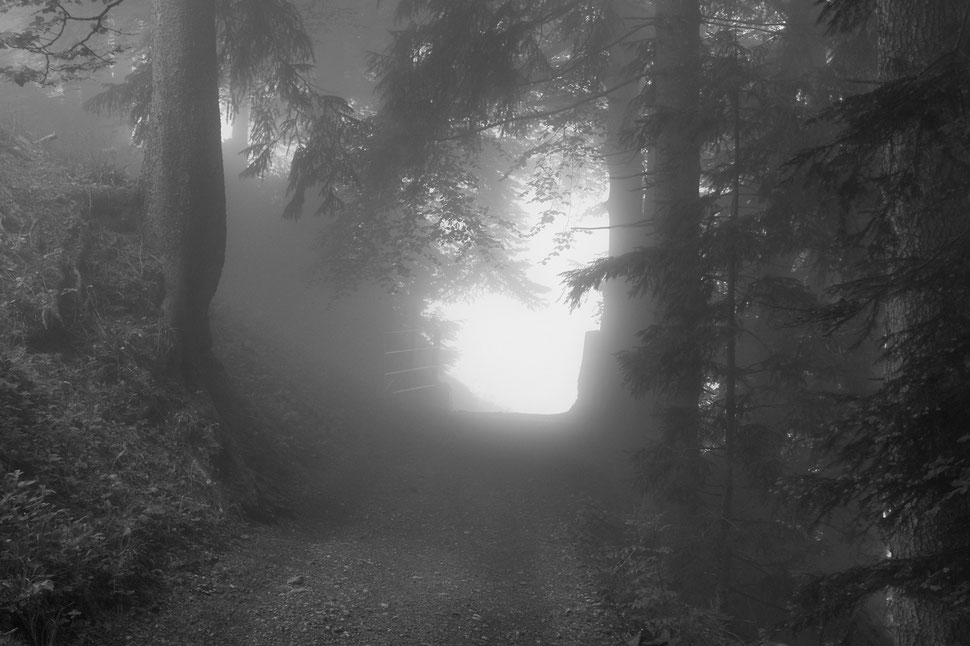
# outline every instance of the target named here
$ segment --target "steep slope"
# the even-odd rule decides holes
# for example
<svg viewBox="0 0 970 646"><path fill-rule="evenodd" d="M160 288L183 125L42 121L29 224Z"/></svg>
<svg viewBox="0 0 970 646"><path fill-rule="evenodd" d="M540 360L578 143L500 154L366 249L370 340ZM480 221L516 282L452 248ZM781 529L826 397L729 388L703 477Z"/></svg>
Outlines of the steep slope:
<svg viewBox="0 0 970 646"><path fill-rule="evenodd" d="M43 144L0 130L0 538L0 633L9 641L54 644L114 608L148 596L173 565L192 560L222 540L224 526L237 509L272 514L271 494L295 441L272 406L258 414L243 407L246 428L227 428L209 397L162 378L153 369L154 350L162 332L158 327L159 271L138 235L139 191L111 169L72 173L42 152Z"/></svg>

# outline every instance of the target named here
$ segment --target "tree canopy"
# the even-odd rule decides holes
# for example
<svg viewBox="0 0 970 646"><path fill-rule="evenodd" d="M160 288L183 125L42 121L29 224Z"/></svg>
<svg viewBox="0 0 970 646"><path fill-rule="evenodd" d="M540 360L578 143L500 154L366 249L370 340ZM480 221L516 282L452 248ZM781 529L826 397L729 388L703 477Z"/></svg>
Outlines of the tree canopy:
<svg viewBox="0 0 970 646"><path fill-rule="evenodd" d="M660 389L661 423L644 421L647 486L672 520L713 540L686 550L670 576L698 580L715 572L718 607L732 615L752 576L750 543L765 529L745 530L775 517L768 507L749 504L752 488L775 493L778 504L811 503L795 527L812 528L813 512L827 519L860 505L866 536L899 547L815 585L808 615L816 619L861 606L873 595L901 594L886 628L906 640L918 632L922 612L935 643L949 643L963 624L963 541L963 435L946 420L964 419L961 394L966 299L961 292L965 231L961 209L965 138L961 23L965 25L966 3L947 2L933 8L876 0L831 2L817 9L806 2L702 2L691 15L690 3L652 2L652 15L625 15L625 29L610 31L607 18L620 2L401 3L407 22L380 63L386 120L415 125L393 136L417 138L418 145L397 145L395 162L418 168L433 142L495 131L511 137L557 118L588 144L602 133L605 103L629 85L639 88L624 135L644 154L643 188L652 238L567 276L573 301L613 280L628 281L633 292L657 298L656 318L640 321L640 343L619 357L635 393ZM692 575L682 564L711 553L717 562ZM627 60L621 76L604 74L610 60ZM820 540L806 533L792 552ZM692 44L694 20L702 24L702 39ZM688 600L697 588L679 588ZM787 575L799 576L793 559Z"/></svg>
<svg viewBox="0 0 970 646"><path fill-rule="evenodd" d="M609 186L610 254L564 276L568 299L575 304L597 289L606 293L603 329L629 393L648 402L628 419L637 434L636 461L647 512L638 514L616 571L629 573L627 611L649 632L687 643L725 643L821 630L820 643L861 643L946 644L956 643L970 631L967 394L970 354L967 199L968 139L967 0L653 0L401 0L386 49L371 57L377 99L366 109L316 87L314 45L298 6L287 0L220 0L213 5L211 41L215 73L204 81L207 106L249 111L248 176L266 176L286 150L289 198L282 215L296 219L307 211L329 216L318 269L343 291L369 281L416 298L444 298L478 286L528 297L534 292L516 249L529 234L520 205L527 198L542 205L537 228L562 219L575 192ZM0 5L18 26L0 35L0 47L18 54L0 73L14 83L53 84L103 69L122 53L133 54L133 73L90 102L97 109L127 111L137 137L153 150L160 124L158 48L176 37L141 45L127 39L121 0L88 3L21 0ZM604 414L590 426L615 423Z"/></svg>

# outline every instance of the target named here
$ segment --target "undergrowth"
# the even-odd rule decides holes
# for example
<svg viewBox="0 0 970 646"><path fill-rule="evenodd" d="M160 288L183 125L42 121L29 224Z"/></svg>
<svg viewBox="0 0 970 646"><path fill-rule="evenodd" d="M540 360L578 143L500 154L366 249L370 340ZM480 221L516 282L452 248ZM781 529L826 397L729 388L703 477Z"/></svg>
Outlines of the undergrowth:
<svg viewBox="0 0 970 646"><path fill-rule="evenodd" d="M68 366L48 357L23 357L16 363L34 372L30 377L11 360L0 361L0 408L3 480L0 507L0 630L19 629L35 643L51 643L59 630L75 620L96 618L104 608L127 603L154 586L168 557L178 549L211 539L224 514L221 494L203 460L206 454L219 450L212 440L212 416L196 402L182 401L176 392L155 393L146 401L144 382L133 381L130 387L107 386L91 379L90 365ZM152 414L133 420L146 412L146 406L154 407Z"/></svg>
<svg viewBox="0 0 970 646"><path fill-rule="evenodd" d="M230 369L222 377L225 385L218 394L191 390L157 372L155 358L171 339L158 322L162 272L137 233L142 201L138 187L104 163L70 173L23 138L0 129L0 536L0 644L54 644L97 635L97 622L114 618L119 610L150 599L176 571L204 566L232 529L228 522L244 515L269 521L286 507L285 479L299 460L320 457L344 426L332 410L310 409L267 370L279 348L259 348L257 340L241 338L250 332L220 316L216 336Z"/></svg>
<svg viewBox="0 0 970 646"><path fill-rule="evenodd" d="M106 170L73 176L32 147L27 139L0 130L0 492L0 643L59 644L118 608L147 599L165 581L165 573L185 562L198 562L198 553L217 548L225 533L226 522L242 504L227 479L228 430L207 393L190 391L154 372L154 358L167 333L158 326L159 267L143 245L133 221L139 205L137 188L113 173L105 185ZM269 456L285 454L296 435L281 433L282 440L270 439L257 423L237 440L239 450L272 466ZM286 426L279 420L267 419L265 425Z"/></svg>
<svg viewBox="0 0 970 646"><path fill-rule="evenodd" d="M729 618L711 608L699 608L687 602L669 584L671 550L666 546L665 527L660 516L642 513L623 519L611 517L591 506L580 511L589 552L596 562L601 577L601 592L627 624L633 635L629 643L639 646L742 646L747 643L729 630Z"/></svg>

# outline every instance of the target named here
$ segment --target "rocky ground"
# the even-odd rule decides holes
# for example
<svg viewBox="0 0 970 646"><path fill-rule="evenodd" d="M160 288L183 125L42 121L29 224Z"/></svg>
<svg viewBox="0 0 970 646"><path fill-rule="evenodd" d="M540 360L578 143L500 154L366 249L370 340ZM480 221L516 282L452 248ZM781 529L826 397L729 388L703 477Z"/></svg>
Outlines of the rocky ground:
<svg viewBox="0 0 970 646"><path fill-rule="evenodd" d="M445 413L435 416L400 412L373 417L366 432L335 459L312 470L293 502L294 518L276 525L243 526L227 551L175 575L175 585L153 608L100 627L86 641L99 644L198 646L292 644L402 645L519 644L608 645L628 642L617 617L600 601L599 576L587 557L583 515L611 488L608 476L589 465L565 418Z"/></svg>

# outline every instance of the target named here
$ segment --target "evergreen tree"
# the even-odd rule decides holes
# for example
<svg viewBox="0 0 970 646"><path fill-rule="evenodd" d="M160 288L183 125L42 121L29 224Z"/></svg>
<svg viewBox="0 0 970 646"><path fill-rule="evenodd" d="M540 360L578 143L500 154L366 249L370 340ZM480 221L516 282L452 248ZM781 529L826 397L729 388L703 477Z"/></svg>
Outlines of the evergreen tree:
<svg viewBox="0 0 970 646"><path fill-rule="evenodd" d="M600 87L608 92L603 127L602 155L605 160L609 183L609 195L606 203L609 231L608 254L613 257L656 245L656 232L650 225L647 153L636 135L638 121L650 99L646 73L649 68L650 37L654 30L649 7L641 2L606 2L604 6L603 25L600 29L605 61L597 73ZM600 383L585 386L578 394L577 411L609 420L609 424L626 430L621 435L622 447L628 450L639 450L651 425L651 406L641 391L631 398L629 385L615 358L636 345L638 333L652 321L655 308L653 295L624 280L610 280L599 285L603 295L603 313L599 335L587 336L581 383L597 379Z"/></svg>
<svg viewBox="0 0 970 646"><path fill-rule="evenodd" d="M490 132L538 141L520 156L520 165L538 171L531 182L548 196L564 166L582 165L607 176L611 191L605 206L609 214L610 246L615 255L651 243L644 210L645 159L634 135L647 88L644 82L651 23L647 4L636 0L537 0L518 2L496 0L488 2L441 2L401 3L401 14L412 21L395 35L391 48L377 62L383 106L377 125L384 134L384 161L409 177L419 176L424 158L437 141L457 138L467 142ZM608 430L625 449L638 448L650 419L646 407L631 400L612 355L635 344L635 334L649 323L652 297L635 286L616 283L605 286L601 338L591 338L584 361L579 407L590 415L609 416ZM555 217L554 207L542 216L547 223Z"/></svg>
<svg viewBox="0 0 970 646"><path fill-rule="evenodd" d="M898 644L958 644L968 633L968 541L965 371L967 364L967 221L966 217L967 111L966 27L970 4L961 0L921 3L881 0L877 2L836 2L829 7L828 17L837 27L874 29L878 36L878 83L872 91L844 99L828 116L843 129L835 143L807 154L811 170L840 201L858 223L849 233L859 253L846 258L857 261L842 274L851 278L836 285L838 299L831 314L835 322L863 321L868 334L879 340L885 374L874 393L858 398L824 438L825 459L805 487L822 512L847 504L858 508L861 521L879 530L885 542L886 556L827 577L808 590L805 601L820 614L854 608L874 594L888 600L888 619Z"/></svg>
<svg viewBox="0 0 970 646"><path fill-rule="evenodd" d="M173 369L189 375L209 349L208 307L219 281L225 252L225 199L220 138L221 89L226 88L231 112L246 104L251 115L247 174L262 175L270 169L275 151L292 146L296 153L290 180L292 197L284 213L295 217L302 211L305 192L316 185L323 196L321 210L336 208L339 188L354 181L353 163L348 152L358 123L344 100L317 92L307 77L314 55L299 14L288 0L226 0L213 3L211 30L208 4L182 6L161 1L153 5L156 20L170 20L162 37L156 29L148 46L136 55L133 70L123 83L111 86L88 102L91 109L129 114L136 143L145 144L146 156L143 177L147 193L145 236L165 265L163 321L177 332L166 358ZM12 69L18 81L43 83L87 73L113 63L122 46L96 52L91 43L105 32L110 18L120 10L121 0L105 3L100 13L77 17L58 3L37 2L35 25L15 38L16 47L46 57L47 67ZM60 46L65 36L54 38L45 34L69 33L64 26L78 22L92 23L91 31L71 45ZM58 64L63 58L76 61L69 66Z"/></svg>
<svg viewBox="0 0 970 646"><path fill-rule="evenodd" d="M661 272L654 282L659 301L656 324L644 339L645 360L664 365L670 371L658 382L664 395L658 410L663 453L650 462L668 473L662 477L670 501L680 508L685 528L691 526L699 510L700 460L701 436L699 406L704 385L702 323L706 317L709 288L705 284L700 248L702 209L700 200L701 138L698 126L700 82L700 7L696 1L662 0L656 4L656 33L653 69L654 102L651 113L653 134L646 143L655 150L656 166L651 177L655 224L660 257L654 267Z"/></svg>
<svg viewBox="0 0 970 646"><path fill-rule="evenodd" d="M668 236L656 246L598 262L569 276L575 298L605 278L618 276L659 294L680 287L679 318L663 317L643 335L644 344L622 358L632 384L641 389L662 388L685 373L682 358L694 356L703 388L684 408L696 416L696 452L679 451L678 459L693 455L698 465L695 512L663 500L681 475L670 458L671 437L664 438L644 452L649 491L660 492L658 511L680 511L679 529L691 538L677 542L668 564L674 577L683 577L684 592L699 591L692 601L715 602L742 635L752 625L777 623L785 614L778 600L791 592L798 572L813 566L808 554L822 544L806 532L807 519L768 495L778 477L805 468L814 431L832 420L835 401L853 388L844 336L821 338L808 324L809 314L821 301L810 260L823 242L817 231L799 221L826 207L795 181L786 181L788 158L827 132L826 126L807 119L841 91L827 75L825 46L813 32L812 6L785 2L772 7L742 3L705 3L697 109L689 133L701 143L696 224L692 236ZM642 144L648 148L658 139L670 117L660 104L643 121ZM686 316L689 284L698 289L693 316ZM650 174L653 193L657 191L659 159ZM688 228L689 219L670 221L668 232L678 225ZM662 227L665 210L657 208L652 215ZM697 251L682 253L691 239ZM680 432L691 425L670 426Z"/></svg>
<svg viewBox="0 0 970 646"><path fill-rule="evenodd" d="M225 188L222 164L215 4L214 0L156 0L154 7L150 125L144 171L147 184L145 230L147 241L161 262L165 293L162 305L162 321L176 333L167 361L174 370L192 378L210 352L209 304L217 288L224 261L226 234Z"/></svg>

